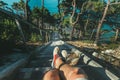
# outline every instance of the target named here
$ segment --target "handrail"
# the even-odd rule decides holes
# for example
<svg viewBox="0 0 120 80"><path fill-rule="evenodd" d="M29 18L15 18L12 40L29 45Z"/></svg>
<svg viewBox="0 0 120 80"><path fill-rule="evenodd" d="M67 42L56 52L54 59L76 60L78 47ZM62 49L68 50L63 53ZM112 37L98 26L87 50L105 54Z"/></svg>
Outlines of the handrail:
<svg viewBox="0 0 120 80"><path fill-rule="evenodd" d="M22 59L16 62L10 66L9 66L5 69L0 72L0 80L9 80L7 79L8 77L9 76L16 70L17 70L18 67L22 66L26 63L28 58L23 58L25 59Z"/></svg>

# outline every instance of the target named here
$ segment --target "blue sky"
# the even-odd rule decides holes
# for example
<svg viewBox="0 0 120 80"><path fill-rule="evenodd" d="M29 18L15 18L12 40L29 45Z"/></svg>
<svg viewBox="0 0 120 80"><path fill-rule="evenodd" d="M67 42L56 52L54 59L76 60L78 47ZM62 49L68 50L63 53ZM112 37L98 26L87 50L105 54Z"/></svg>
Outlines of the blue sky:
<svg viewBox="0 0 120 80"><path fill-rule="evenodd" d="M46 8L48 8L51 13L58 12L57 3L58 5L58 0L44 0L44 4ZM41 0L31 0L29 4L30 4L31 8L35 7L36 6L40 7L41 5ZM21 0L1 0L3 1L9 4L8 5L9 7L14 3L12 2L17 2ZM106 1L108 0L104 0ZM109 0L111 1L113 0Z"/></svg>
<svg viewBox="0 0 120 80"><path fill-rule="evenodd" d="M44 0L44 4L46 8L48 8L51 13L53 13L58 11L57 6L57 0ZM41 1L39 0L31 0L31 2L29 3L32 9L34 6L36 6L40 7L41 5ZM9 4L7 5L10 7L13 3L14 2L19 2L21 0L1 0L3 1Z"/></svg>

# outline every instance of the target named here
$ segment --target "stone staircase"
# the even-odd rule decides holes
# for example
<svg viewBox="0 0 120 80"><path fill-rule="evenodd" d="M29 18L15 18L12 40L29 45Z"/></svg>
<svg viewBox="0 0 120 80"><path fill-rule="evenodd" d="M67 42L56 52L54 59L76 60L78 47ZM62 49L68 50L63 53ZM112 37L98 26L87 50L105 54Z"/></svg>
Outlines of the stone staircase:
<svg viewBox="0 0 120 80"><path fill-rule="evenodd" d="M28 64L25 64L27 65L23 68L20 68L15 77L15 80L42 80L42 78L45 72L51 69L51 64L53 56L53 50L55 46L49 46L51 45L47 46L44 50L39 50L39 48L37 52L35 55ZM64 49L67 49L65 50L69 49L68 46L64 46L66 45L62 46L59 46L60 50L60 51Z"/></svg>
<svg viewBox="0 0 120 80"><path fill-rule="evenodd" d="M53 53L52 55L54 47L48 47L50 46L47 47L42 51L36 54L35 53L35 57L33 57L31 61L23 68L19 69L19 70L16 75L15 78L15 80L42 80L42 78L45 72L49 70L50 68L51 70L51 65L52 59L53 55L52 57Z"/></svg>
<svg viewBox="0 0 120 80"><path fill-rule="evenodd" d="M51 69L51 65L53 54L53 52L54 46L47 46L44 50L40 51L42 50L38 51L40 53L35 54L35 55L28 64L25 64L27 65L23 68L19 69L19 70L16 75L14 80L42 80L42 78L45 72ZM100 65L90 58L84 54L82 54L78 63L79 64L75 66L80 67L85 71L85 73L88 75L88 79L91 80L119 80L119 78L110 72L106 69L105 69ZM64 49L70 51L71 48L65 45L61 46L59 46L60 50L60 51ZM78 52L77 50L76 52Z"/></svg>

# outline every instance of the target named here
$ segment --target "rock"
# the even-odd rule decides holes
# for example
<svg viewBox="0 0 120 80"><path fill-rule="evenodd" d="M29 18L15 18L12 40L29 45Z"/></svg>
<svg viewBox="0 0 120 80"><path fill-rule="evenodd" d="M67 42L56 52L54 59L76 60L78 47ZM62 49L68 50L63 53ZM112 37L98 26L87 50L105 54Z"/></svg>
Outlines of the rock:
<svg viewBox="0 0 120 80"><path fill-rule="evenodd" d="M113 58L112 57L111 62L114 62L115 60L115 58Z"/></svg>
<svg viewBox="0 0 120 80"><path fill-rule="evenodd" d="M104 52L106 51L101 51L102 54L106 53Z"/></svg>
<svg viewBox="0 0 120 80"><path fill-rule="evenodd" d="M104 60L106 59L102 56L100 56L97 58Z"/></svg>
<svg viewBox="0 0 120 80"><path fill-rule="evenodd" d="M99 55L99 53L95 52L94 52L91 54L95 57L98 57Z"/></svg>
<svg viewBox="0 0 120 80"><path fill-rule="evenodd" d="M105 54L109 54L113 53L113 50L111 49L109 49L105 51Z"/></svg>

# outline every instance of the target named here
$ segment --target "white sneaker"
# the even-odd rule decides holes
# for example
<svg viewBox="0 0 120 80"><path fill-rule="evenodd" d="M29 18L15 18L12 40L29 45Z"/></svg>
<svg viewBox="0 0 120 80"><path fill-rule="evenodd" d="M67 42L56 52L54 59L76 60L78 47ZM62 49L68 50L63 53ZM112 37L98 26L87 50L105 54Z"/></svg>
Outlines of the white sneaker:
<svg viewBox="0 0 120 80"><path fill-rule="evenodd" d="M51 65L52 68L55 68L55 62L58 57L59 57L58 53L59 51L59 47L55 47L53 51L53 59Z"/></svg>

